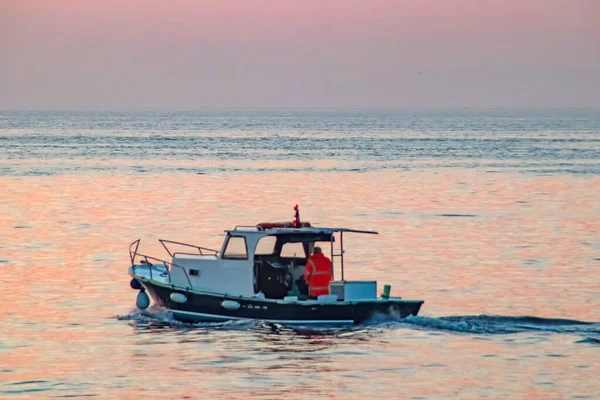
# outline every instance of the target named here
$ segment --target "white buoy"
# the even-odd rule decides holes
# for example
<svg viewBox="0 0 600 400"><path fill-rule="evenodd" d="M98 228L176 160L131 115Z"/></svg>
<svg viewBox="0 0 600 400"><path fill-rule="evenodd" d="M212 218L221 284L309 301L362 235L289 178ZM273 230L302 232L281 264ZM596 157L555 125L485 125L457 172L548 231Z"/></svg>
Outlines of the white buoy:
<svg viewBox="0 0 600 400"><path fill-rule="evenodd" d="M222 307L229 310L235 310L239 309L241 305L240 304L239 302L231 300L224 300L221 304Z"/></svg>
<svg viewBox="0 0 600 400"><path fill-rule="evenodd" d="M171 293L170 295L170 299L175 302L180 303L185 303L187 300L187 296L181 293Z"/></svg>
<svg viewBox="0 0 600 400"><path fill-rule="evenodd" d="M150 301L149 297L146 293L145 291L140 291L137 296L136 301L136 305L138 309L144 310L149 307L150 303Z"/></svg>

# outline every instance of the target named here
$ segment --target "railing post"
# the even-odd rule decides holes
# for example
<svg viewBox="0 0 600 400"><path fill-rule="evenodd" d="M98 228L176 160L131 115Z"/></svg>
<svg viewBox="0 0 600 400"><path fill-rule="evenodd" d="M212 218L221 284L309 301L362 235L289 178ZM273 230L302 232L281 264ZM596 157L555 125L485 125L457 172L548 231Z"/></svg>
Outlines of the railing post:
<svg viewBox="0 0 600 400"><path fill-rule="evenodd" d="M138 250L141 239L138 239L130 244L129 249L130 258L132 266L134 265L134 261L135 257L137 254L137 250ZM136 245L135 249L133 253L131 252L131 248L135 243Z"/></svg>
<svg viewBox="0 0 600 400"><path fill-rule="evenodd" d="M332 232L330 238L331 255L331 259L332 275L334 275L334 257L335 259L334 250L334 235ZM333 276L332 277L333 279Z"/></svg>
<svg viewBox="0 0 600 400"><path fill-rule="evenodd" d="M149 257L145 256L146 265L148 266L150 274L150 279L153 280L152 269L152 264L148 262L148 258Z"/></svg>
<svg viewBox="0 0 600 400"><path fill-rule="evenodd" d="M344 256L343 241L343 231L341 231L340 234L340 249L341 267L341 280L344 281L344 259L343 254Z"/></svg>

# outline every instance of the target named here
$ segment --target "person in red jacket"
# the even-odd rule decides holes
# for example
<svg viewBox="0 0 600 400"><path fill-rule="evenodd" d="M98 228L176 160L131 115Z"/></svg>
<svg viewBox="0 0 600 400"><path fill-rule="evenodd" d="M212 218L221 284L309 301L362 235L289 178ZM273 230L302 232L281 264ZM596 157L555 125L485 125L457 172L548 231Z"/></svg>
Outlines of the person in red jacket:
<svg viewBox="0 0 600 400"><path fill-rule="evenodd" d="M313 253L309 258L304 271L304 278L309 287L309 297L317 297L323 294L329 294L329 282L333 279L333 274L331 262L322 252L320 247L314 246Z"/></svg>

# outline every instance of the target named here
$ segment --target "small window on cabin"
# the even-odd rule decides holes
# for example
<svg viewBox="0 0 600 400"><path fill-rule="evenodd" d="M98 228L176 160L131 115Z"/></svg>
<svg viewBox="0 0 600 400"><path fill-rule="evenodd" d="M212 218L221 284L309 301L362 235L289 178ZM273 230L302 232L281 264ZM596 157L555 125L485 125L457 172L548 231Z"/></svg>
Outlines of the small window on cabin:
<svg viewBox="0 0 600 400"><path fill-rule="evenodd" d="M303 245L304 244L300 242L294 243L285 243L282 248L280 256L284 258L306 258L305 253Z"/></svg>
<svg viewBox="0 0 600 400"><path fill-rule="evenodd" d="M255 252L255 255L271 255L274 253L276 241L276 236L265 236L258 241Z"/></svg>
<svg viewBox="0 0 600 400"><path fill-rule="evenodd" d="M246 259L248 258L246 245L246 241L244 237L235 236L231 236L228 240L224 251L222 257L224 259Z"/></svg>

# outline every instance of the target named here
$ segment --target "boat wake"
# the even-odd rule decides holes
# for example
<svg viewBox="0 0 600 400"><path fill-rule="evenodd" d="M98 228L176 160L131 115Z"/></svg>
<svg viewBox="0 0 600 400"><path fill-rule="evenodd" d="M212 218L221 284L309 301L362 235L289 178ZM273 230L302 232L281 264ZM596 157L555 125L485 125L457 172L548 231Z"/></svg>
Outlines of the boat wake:
<svg viewBox="0 0 600 400"><path fill-rule="evenodd" d="M452 334L501 335L537 332L556 334L564 334L581 336L584 338L576 343L582 343L600 345L600 323L582 321L570 319L546 318L531 316L513 316L479 315L431 317L423 316L412 316L402 319L392 315L379 315L371 319L367 325L396 329L407 328L425 331L444 332Z"/></svg>
<svg viewBox="0 0 600 400"><path fill-rule="evenodd" d="M582 337L577 343L600 345L600 323L582 321L570 319L544 318L532 316L511 316L477 315L431 317L423 316L412 316L405 318L401 318L397 315L385 314L377 314L364 324L342 328L322 327L287 327L282 325L250 320L239 320L222 322L186 323L177 321L170 312L164 309L150 307L144 311L136 309L127 315L116 317L120 320L129 321L137 330L178 329L210 329L233 330L249 330L267 333L295 332L299 334L308 334L312 333L320 335L326 334L339 335L355 331L376 330L414 329L423 331L442 332L453 334L500 335L536 332L576 335Z"/></svg>
<svg viewBox="0 0 600 400"><path fill-rule="evenodd" d="M180 329L190 329L199 328L216 329L245 330L255 325L255 321L247 320L235 320L220 322L209 322L189 323L178 321L171 312L163 308L155 306L152 306L145 310L135 309L126 315L120 315L116 317L118 320L127 321L139 331L149 330Z"/></svg>

